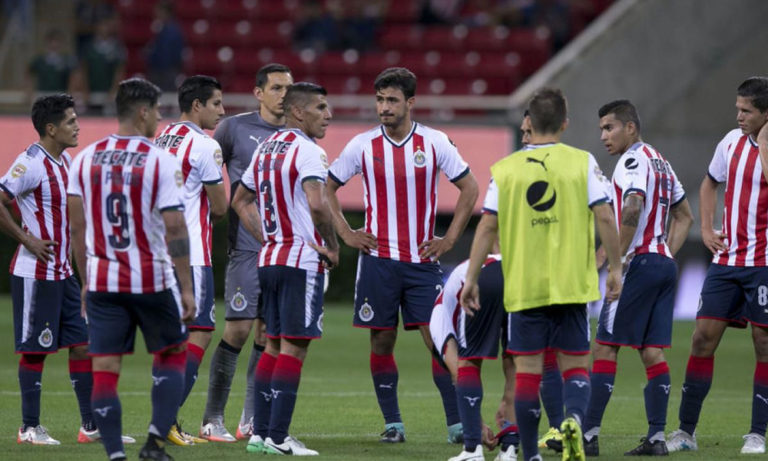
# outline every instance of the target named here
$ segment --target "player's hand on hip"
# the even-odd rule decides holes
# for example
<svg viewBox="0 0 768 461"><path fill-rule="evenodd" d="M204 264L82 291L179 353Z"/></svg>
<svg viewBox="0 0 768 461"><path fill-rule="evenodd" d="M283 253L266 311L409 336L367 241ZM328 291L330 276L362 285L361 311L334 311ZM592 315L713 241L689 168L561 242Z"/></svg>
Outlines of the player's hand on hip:
<svg viewBox="0 0 768 461"><path fill-rule="evenodd" d="M369 254L371 250L377 248L378 245L376 236L361 229L353 230L342 236L342 239L345 243L348 246L359 250L366 254Z"/></svg>
<svg viewBox="0 0 768 461"><path fill-rule="evenodd" d="M312 242L308 242L310 246L318 252L320 260L322 261L324 266L328 269L333 269L338 265L339 259L339 249L332 250L327 247L318 245Z"/></svg>
<svg viewBox="0 0 768 461"><path fill-rule="evenodd" d="M189 324L193 322L195 318L196 308L195 303L194 296L190 288L187 290L183 290L181 295L182 299L182 308L183 306L182 320L185 324Z"/></svg>
<svg viewBox="0 0 768 461"><path fill-rule="evenodd" d="M437 260L442 255L453 247L453 242L445 238L436 237L432 239L421 243L418 248L419 250L419 256L422 258L428 258L432 260Z"/></svg>
<svg viewBox="0 0 768 461"><path fill-rule="evenodd" d="M51 240L42 240L32 235L27 234L27 237L23 243L24 247L34 255L39 261L47 263L54 260L54 248L59 245L59 243Z"/></svg>
<svg viewBox="0 0 768 461"><path fill-rule="evenodd" d="M704 230L703 228L702 233L702 239L705 246L714 254L722 251L726 251L727 249L725 242L726 235L723 232L712 229Z"/></svg>
<svg viewBox="0 0 768 461"><path fill-rule="evenodd" d="M479 296L479 289L477 283L466 281L462 289L460 301L463 310L467 315L471 317L480 309Z"/></svg>
<svg viewBox="0 0 768 461"><path fill-rule="evenodd" d="M622 267L615 268L611 267L608 274L606 281L606 286L605 301L610 303L618 299L621 293L622 289Z"/></svg>

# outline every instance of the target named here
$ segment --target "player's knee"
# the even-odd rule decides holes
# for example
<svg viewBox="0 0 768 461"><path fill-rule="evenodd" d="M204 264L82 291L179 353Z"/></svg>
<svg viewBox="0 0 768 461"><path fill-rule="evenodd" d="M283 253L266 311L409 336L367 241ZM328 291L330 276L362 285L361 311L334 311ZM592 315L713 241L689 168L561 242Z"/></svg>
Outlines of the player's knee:
<svg viewBox="0 0 768 461"><path fill-rule="evenodd" d="M82 345L80 346L74 346L69 349L69 359L74 360L85 360L89 358L88 353L88 345Z"/></svg>
<svg viewBox="0 0 768 461"><path fill-rule="evenodd" d="M237 321L226 321L225 327L222 339L232 346L238 348L242 348L247 340L251 331L252 321L247 321L239 320Z"/></svg>
<svg viewBox="0 0 768 461"><path fill-rule="evenodd" d="M645 367L649 367L665 361L663 350L659 348L644 348L640 350L641 358Z"/></svg>
<svg viewBox="0 0 768 461"><path fill-rule="evenodd" d="M707 357L713 355L717 346L720 337L704 329L699 329L697 328L694 333L692 339L691 355L699 357Z"/></svg>
<svg viewBox="0 0 768 461"><path fill-rule="evenodd" d="M756 357L758 361L768 361L768 330L762 327L753 326L752 331L752 335Z"/></svg>
<svg viewBox="0 0 768 461"><path fill-rule="evenodd" d="M593 347L593 355L595 360L606 360L616 362L618 354L618 349L619 348L598 343L595 343Z"/></svg>

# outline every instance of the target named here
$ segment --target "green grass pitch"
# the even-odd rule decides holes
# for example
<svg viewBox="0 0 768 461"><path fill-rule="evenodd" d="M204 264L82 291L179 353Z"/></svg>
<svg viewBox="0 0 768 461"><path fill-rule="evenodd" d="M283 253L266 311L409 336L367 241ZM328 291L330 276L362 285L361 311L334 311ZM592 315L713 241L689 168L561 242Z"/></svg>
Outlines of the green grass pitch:
<svg viewBox="0 0 768 461"><path fill-rule="evenodd" d="M322 459L351 460L444 460L459 453L461 447L446 443L446 431L440 398L431 380L430 360L417 332L401 332L396 352L400 376L400 405L406 428L407 442L393 446L378 443L378 435L383 429L383 422L377 406L368 369L369 344L367 331L351 327L351 305L326 306L324 338L312 344L303 372L291 433L319 452ZM63 445L56 447L39 447L15 444L16 433L21 419L17 375L17 357L13 352L12 312L9 296L0 296L0 348L0 459L7 461L52 460L104 460L106 456L100 444L83 446L76 443L79 418L76 401L70 386L65 353L53 355L46 362L43 378L42 422ZM698 430L699 452L671 454L678 459L745 459L739 452L743 435L749 430L754 359L749 332L741 330L728 330L716 358L714 384L705 405ZM646 379L636 351L626 350L620 356L615 390L606 414L600 439L602 460L623 459L623 452L636 446L646 429L642 392ZM125 358L119 388L123 411L123 431L139 439L137 444L127 446L128 459L136 459L150 418L150 358L139 338L136 354ZM667 433L676 428L681 386L693 327L693 322L677 322L674 329L673 349L666 355L673 375ZM171 447L168 452L178 460L241 460L266 456L245 453L245 441L234 444L210 444L187 447ZM180 412L180 419L188 430L197 432L205 403L210 354L206 354L194 392ZM501 394L502 378L499 361L489 361L483 369L484 392L483 415L490 422ZM248 351L242 354L226 414L227 425L234 434L243 400ZM544 450L544 459L560 459L552 452ZM216 331L209 352L218 344L220 333ZM219 325L223 328L223 307L219 306ZM542 418L539 432L545 431L546 419ZM492 460L496 453L486 453L487 459Z"/></svg>

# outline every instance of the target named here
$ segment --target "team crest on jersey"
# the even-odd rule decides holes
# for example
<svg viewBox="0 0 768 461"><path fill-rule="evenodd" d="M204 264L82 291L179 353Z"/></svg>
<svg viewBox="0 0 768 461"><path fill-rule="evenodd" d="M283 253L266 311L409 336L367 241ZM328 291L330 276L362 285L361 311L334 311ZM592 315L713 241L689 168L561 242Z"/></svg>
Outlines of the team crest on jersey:
<svg viewBox="0 0 768 461"><path fill-rule="evenodd" d="M216 149L213 155L215 162L220 168L223 164L223 155L221 149Z"/></svg>
<svg viewBox="0 0 768 461"><path fill-rule="evenodd" d="M247 307L248 303L244 295L239 291L232 297L230 304L232 309L238 312L243 311Z"/></svg>
<svg viewBox="0 0 768 461"><path fill-rule="evenodd" d="M367 298L365 303L361 306L358 314L361 321L366 322L370 322L374 317L374 312L371 305L367 303Z"/></svg>
<svg viewBox="0 0 768 461"><path fill-rule="evenodd" d="M27 169L26 165L21 164L17 164L12 168L11 172L11 176L14 178L18 178L22 176L26 173Z"/></svg>
<svg viewBox="0 0 768 461"><path fill-rule="evenodd" d="M174 175L176 183L178 188L182 187L183 183L183 175L181 171L179 170L177 170Z"/></svg>
<svg viewBox="0 0 768 461"><path fill-rule="evenodd" d="M49 328L45 328L41 333L38 338L39 343L42 347L47 348L51 347L53 340L53 336L52 332Z"/></svg>
<svg viewBox="0 0 768 461"><path fill-rule="evenodd" d="M426 157L425 152L421 149L420 145L414 153L414 165L417 167L424 167L426 164Z"/></svg>

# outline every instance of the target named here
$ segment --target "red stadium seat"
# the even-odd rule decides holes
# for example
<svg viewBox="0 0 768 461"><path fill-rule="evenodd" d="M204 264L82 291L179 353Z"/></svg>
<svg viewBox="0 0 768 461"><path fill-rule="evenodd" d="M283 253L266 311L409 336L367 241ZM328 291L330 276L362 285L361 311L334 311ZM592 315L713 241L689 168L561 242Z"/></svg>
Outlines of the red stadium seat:
<svg viewBox="0 0 768 461"><path fill-rule="evenodd" d="M318 71L323 74L328 75L354 75L359 71L360 59L359 53L355 50L348 50L344 52L334 52L322 54L318 58Z"/></svg>
<svg viewBox="0 0 768 461"><path fill-rule="evenodd" d="M123 26L121 29L121 35L124 43L127 47L136 46L143 47L153 38L153 32L151 29L151 19L147 18L136 18L132 21L130 26Z"/></svg>
<svg viewBox="0 0 768 461"><path fill-rule="evenodd" d="M380 48L385 51L395 49L400 50L405 49L409 50L420 49L424 27L417 25L394 25L386 24L382 26L378 41Z"/></svg>
<svg viewBox="0 0 768 461"><path fill-rule="evenodd" d="M465 40L468 34L468 30L466 26L461 25L456 27L444 26L435 26L429 27L424 30L422 39L420 43L421 48L429 50L448 51L455 51L462 50L465 44Z"/></svg>

